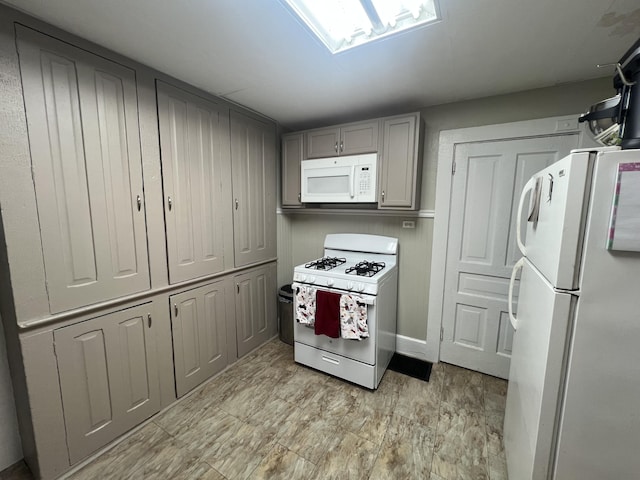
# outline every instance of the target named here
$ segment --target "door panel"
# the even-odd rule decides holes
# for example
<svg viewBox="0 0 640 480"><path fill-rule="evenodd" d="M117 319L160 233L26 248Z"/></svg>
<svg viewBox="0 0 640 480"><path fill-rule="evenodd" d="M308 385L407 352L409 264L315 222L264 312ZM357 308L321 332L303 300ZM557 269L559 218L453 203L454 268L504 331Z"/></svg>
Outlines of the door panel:
<svg viewBox="0 0 640 480"><path fill-rule="evenodd" d="M306 154L305 159L319 158L336 156L338 155L340 136L340 128L328 128L326 129L322 129L310 131L305 134L305 148Z"/></svg>
<svg viewBox="0 0 640 480"><path fill-rule="evenodd" d="M452 182L452 190L442 326L443 332L440 356L441 360L503 378L508 378L511 346L513 331L506 317L509 279L518 248L515 237L515 219L520 193L529 176L561 158L577 145L577 135L501 141L457 145L455 157L456 167ZM517 299L518 284L516 280L514 294Z"/></svg>
<svg viewBox="0 0 640 480"><path fill-rule="evenodd" d="M511 362L504 427L504 440L510 479L546 479L551 453L553 434L565 354L565 347L574 299L571 295L554 291L550 283L525 260L521 278L521 294L518 302L517 329L514 335L513 354Z"/></svg>
<svg viewBox="0 0 640 480"><path fill-rule="evenodd" d="M349 125L341 127L340 143L339 147L340 155L348 155L378 152L378 145L379 121L373 121Z"/></svg>
<svg viewBox="0 0 640 480"><path fill-rule="evenodd" d="M229 161L229 135L228 112L226 108L164 83L157 82L163 174L163 183L165 191L165 215L167 226L167 241L169 261L169 273L171 283L220 272L224 269L223 225L225 209L230 208L228 199L223 196L224 171Z"/></svg>
<svg viewBox="0 0 640 480"><path fill-rule="evenodd" d="M276 293L275 266L270 266L256 269L235 277L236 291L236 310L238 357L243 356L263 343L276 333L276 322L277 318L276 307Z"/></svg>
<svg viewBox="0 0 640 480"><path fill-rule="evenodd" d="M160 408L159 385L155 347L154 334L146 320L151 313L151 305L142 305L54 330L55 351L57 359L70 460L74 464L157 412Z"/></svg>
<svg viewBox="0 0 640 480"><path fill-rule="evenodd" d="M227 285L226 281L220 281L194 289L170 297L174 353L177 395L180 397L215 374L223 370L227 364L226 331L226 320Z"/></svg>
<svg viewBox="0 0 640 480"><path fill-rule="evenodd" d="M242 266L276 257L276 234L275 227L276 193L275 132L272 125L265 123L231 110L231 148L234 206L234 235L235 267Z"/></svg>
<svg viewBox="0 0 640 480"><path fill-rule="evenodd" d="M132 70L23 27L17 26L18 45L40 226L51 313L54 313L148 289L150 285L145 223L135 74Z"/></svg>

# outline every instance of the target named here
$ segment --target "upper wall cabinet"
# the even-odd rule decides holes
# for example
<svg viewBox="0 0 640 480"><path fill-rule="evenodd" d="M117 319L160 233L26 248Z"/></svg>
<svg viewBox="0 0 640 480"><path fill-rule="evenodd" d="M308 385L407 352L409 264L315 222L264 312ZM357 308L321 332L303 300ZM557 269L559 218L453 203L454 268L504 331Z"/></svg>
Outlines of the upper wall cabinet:
<svg viewBox="0 0 640 480"><path fill-rule="evenodd" d="M312 130L305 133L306 159L377 152L378 150L378 142L379 122L377 120L373 121L348 124L336 127Z"/></svg>
<svg viewBox="0 0 640 480"><path fill-rule="evenodd" d="M165 210L170 283L174 283L205 275L218 273L224 270L223 241L224 212L231 208L230 199L223 196L223 182L229 182L229 122L228 109L165 83L158 81L157 88Z"/></svg>
<svg viewBox="0 0 640 480"><path fill-rule="evenodd" d="M142 178L135 74L132 70L24 27L17 25L17 40L25 103L45 270L51 312L56 313L150 288Z"/></svg>
<svg viewBox="0 0 640 480"><path fill-rule="evenodd" d="M282 182L281 186L282 190L282 205L290 207L301 206L301 163L303 156L303 133L295 133L282 136Z"/></svg>
<svg viewBox="0 0 640 480"><path fill-rule="evenodd" d="M379 157L379 175L378 205L380 209L418 209L421 181L421 149L422 145L421 134L422 128L419 113L407 115L390 117L382 120L382 151Z"/></svg>
<svg viewBox="0 0 640 480"><path fill-rule="evenodd" d="M233 213L235 267L242 266L276 257L276 137L274 125L243 114L231 109L230 118L232 173L232 182L234 202Z"/></svg>

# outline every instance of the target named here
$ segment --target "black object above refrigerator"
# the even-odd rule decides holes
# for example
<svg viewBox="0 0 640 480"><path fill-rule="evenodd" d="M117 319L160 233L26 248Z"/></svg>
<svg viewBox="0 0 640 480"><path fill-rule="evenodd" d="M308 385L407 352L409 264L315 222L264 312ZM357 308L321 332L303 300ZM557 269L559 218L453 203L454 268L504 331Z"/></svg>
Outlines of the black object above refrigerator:
<svg viewBox="0 0 640 480"><path fill-rule="evenodd" d="M617 92L616 96L593 105L590 110L579 118L579 122L587 122L596 139L604 144L619 144L624 149L640 149L640 38L633 45L622 57L616 67L616 73L613 80L613 85Z"/></svg>

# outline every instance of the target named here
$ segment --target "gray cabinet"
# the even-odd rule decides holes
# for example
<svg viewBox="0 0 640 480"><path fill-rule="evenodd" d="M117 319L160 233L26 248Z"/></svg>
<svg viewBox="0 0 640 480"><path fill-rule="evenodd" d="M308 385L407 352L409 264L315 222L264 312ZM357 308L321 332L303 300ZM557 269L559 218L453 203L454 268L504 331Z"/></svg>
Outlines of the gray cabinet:
<svg viewBox="0 0 640 480"><path fill-rule="evenodd" d="M174 295L170 297L176 383L177 396L180 397L210 377L223 370L227 364L226 329L227 281L219 281L211 284Z"/></svg>
<svg viewBox="0 0 640 480"><path fill-rule="evenodd" d="M276 267L274 263L266 266L250 270L234 277L236 289L236 312L238 357L241 357L256 348L276 334L277 330L276 291Z"/></svg>
<svg viewBox="0 0 640 480"><path fill-rule="evenodd" d="M293 207L302 205L301 200L301 162L304 154L303 143L303 133L294 133L282 136L282 182L281 186L282 190L282 196L281 200L282 206Z"/></svg>
<svg viewBox="0 0 640 480"><path fill-rule="evenodd" d="M224 268L224 258L223 229L231 225L225 225L225 213L231 206L230 198L223 196L223 182L229 182L229 120L227 108L162 82L157 81L157 90L163 184L165 196L165 210L168 264L170 282L174 283L205 275L221 272Z"/></svg>
<svg viewBox="0 0 640 480"><path fill-rule="evenodd" d="M127 68L24 27L17 26L17 39L41 235L42 248L51 313L55 313L144 290L150 287L147 249L135 72Z"/></svg>
<svg viewBox="0 0 640 480"><path fill-rule="evenodd" d="M379 157L379 174L378 205L379 209L418 209L421 180L421 154L422 142L421 137L422 127L420 117L418 113L382 119L382 151Z"/></svg>
<svg viewBox="0 0 640 480"><path fill-rule="evenodd" d="M306 159L377 152L378 150L378 144L379 122L376 120L373 121L361 122L343 125L334 127L312 130L305 133L305 143Z"/></svg>
<svg viewBox="0 0 640 480"><path fill-rule="evenodd" d="M276 138L274 125L231 109L230 119L233 202L234 255L236 267L247 265L276 257Z"/></svg>
<svg viewBox="0 0 640 480"><path fill-rule="evenodd" d="M159 388L155 341L152 329L151 304L131 308L55 330L54 336L70 461L74 464L157 412L160 407Z"/></svg>

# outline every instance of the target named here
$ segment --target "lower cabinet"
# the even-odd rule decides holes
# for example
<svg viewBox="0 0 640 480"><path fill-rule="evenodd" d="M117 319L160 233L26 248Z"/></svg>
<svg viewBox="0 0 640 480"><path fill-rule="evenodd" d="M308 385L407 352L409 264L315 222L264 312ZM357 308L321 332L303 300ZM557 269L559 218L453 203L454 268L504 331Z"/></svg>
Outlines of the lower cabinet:
<svg viewBox="0 0 640 480"><path fill-rule="evenodd" d="M55 350L57 359L70 463L74 464L159 411L160 406L159 385L155 343L151 313L151 303L127 309L58 329L54 331Z"/></svg>
<svg viewBox="0 0 640 480"><path fill-rule="evenodd" d="M226 330L227 292L229 282L222 280L217 282L174 295L170 297L174 353L174 365L176 380L176 394L180 397L210 377L224 369L227 364Z"/></svg>
<svg viewBox="0 0 640 480"><path fill-rule="evenodd" d="M262 344L277 333L276 271L275 263L266 266L252 269L234 277L236 292L236 316L238 357L241 357Z"/></svg>

